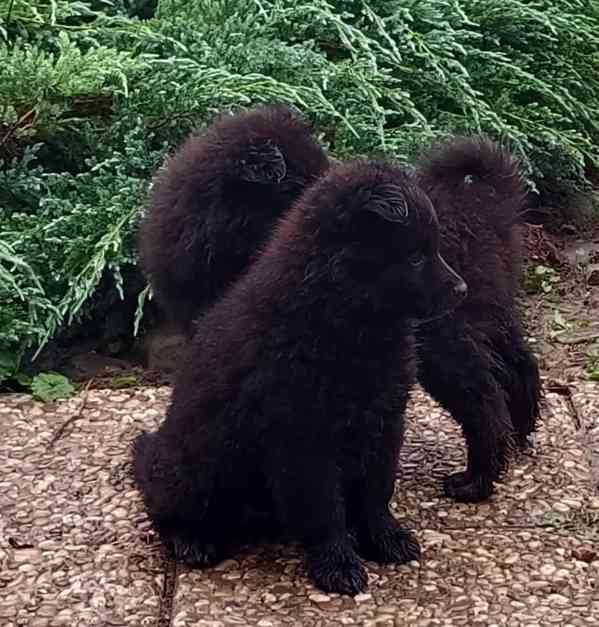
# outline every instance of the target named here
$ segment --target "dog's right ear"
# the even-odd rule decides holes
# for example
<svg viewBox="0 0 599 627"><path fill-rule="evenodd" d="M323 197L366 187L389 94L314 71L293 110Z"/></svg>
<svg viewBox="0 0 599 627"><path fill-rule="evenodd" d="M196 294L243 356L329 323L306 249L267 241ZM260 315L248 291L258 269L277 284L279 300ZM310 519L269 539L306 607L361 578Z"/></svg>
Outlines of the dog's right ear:
<svg viewBox="0 0 599 627"><path fill-rule="evenodd" d="M380 184L371 191L369 196L364 201L363 208L367 211L374 212L386 220L393 222L405 223L408 218L408 204L402 189L398 186L391 183Z"/></svg>
<svg viewBox="0 0 599 627"><path fill-rule="evenodd" d="M252 183L263 184L276 184L281 182L287 174L287 165L284 157L279 147L269 140L266 140L261 142L252 144L243 158L238 161L239 173L241 180Z"/></svg>

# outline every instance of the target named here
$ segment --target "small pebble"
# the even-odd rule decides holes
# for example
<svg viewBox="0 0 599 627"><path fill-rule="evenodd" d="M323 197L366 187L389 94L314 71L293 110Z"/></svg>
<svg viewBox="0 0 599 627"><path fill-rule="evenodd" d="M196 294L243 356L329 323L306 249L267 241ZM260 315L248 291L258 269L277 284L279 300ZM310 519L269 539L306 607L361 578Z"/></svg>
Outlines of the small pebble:
<svg viewBox="0 0 599 627"><path fill-rule="evenodd" d="M369 593L363 593L356 595L354 598L355 602L358 603L364 602L369 600L372 599L372 595Z"/></svg>
<svg viewBox="0 0 599 627"><path fill-rule="evenodd" d="M565 513L569 512L572 509L566 503L562 502L557 502L553 505L553 509L560 512Z"/></svg>
<svg viewBox="0 0 599 627"><path fill-rule="evenodd" d="M570 604L568 603L570 603L568 598L562 595L558 594L550 594L547 598L550 603L550 604L554 605L565 606Z"/></svg>

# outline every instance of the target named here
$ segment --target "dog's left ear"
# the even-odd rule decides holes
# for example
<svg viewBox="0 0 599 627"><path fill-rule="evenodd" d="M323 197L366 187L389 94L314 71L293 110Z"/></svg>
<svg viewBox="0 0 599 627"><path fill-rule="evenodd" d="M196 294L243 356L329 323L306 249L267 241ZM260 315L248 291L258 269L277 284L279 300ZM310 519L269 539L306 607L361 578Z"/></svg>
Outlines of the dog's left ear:
<svg viewBox="0 0 599 627"><path fill-rule="evenodd" d="M245 156L238 161L239 171L239 175L241 180L252 183L263 184L276 184L283 180L287 172L287 165L284 157L280 149L271 140L266 140L259 143L254 143L249 147Z"/></svg>
<svg viewBox="0 0 599 627"><path fill-rule="evenodd" d="M371 191L369 198L365 199L364 208L365 210L374 212L390 222L406 222L409 213L408 204L402 189L396 185L389 183L379 185Z"/></svg>

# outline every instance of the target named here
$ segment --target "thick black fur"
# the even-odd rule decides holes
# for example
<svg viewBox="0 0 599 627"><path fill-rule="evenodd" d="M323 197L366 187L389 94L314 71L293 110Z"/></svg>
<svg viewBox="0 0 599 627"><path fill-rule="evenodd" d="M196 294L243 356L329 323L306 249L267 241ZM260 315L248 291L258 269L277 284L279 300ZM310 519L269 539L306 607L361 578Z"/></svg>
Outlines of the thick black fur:
<svg viewBox="0 0 599 627"><path fill-rule="evenodd" d="M439 256L438 224L431 203L405 171L383 163L359 162L336 167L310 188L278 224L267 247L251 267L202 318L181 367L167 417L156 433L140 435L134 446L134 472L150 516L163 539L172 546L177 558L193 565L209 565L225 557L247 539L256 513L304 544L310 578L323 590L354 594L366 588L368 576L357 555L383 562L402 562L419 557L419 546L411 534L400 526L388 510L403 433L403 412L415 375L412 320L434 317L456 305L466 293L465 283Z"/></svg>
<svg viewBox="0 0 599 627"><path fill-rule="evenodd" d="M523 444L536 427L541 389L537 362L525 340L515 297L521 273L522 254L521 217L525 209L525 193L516 162L507 151L487 140L478 138L459 138L435 150L420 166L419 182L434 204L440 222L442 255L463 276L469 287L469 297L450 315L440 320L420 326L417 334L420 360L419 378L427 391L449 411L462 427L468 446L467 471L449 476L445 482L445 494L461 501L483 500L493 492L493 484L506 464L506 456L514 442Z"/></svg>
<svg viewBox="0 0 599 627"><path fill-rule="evenodd" d="M275 221L312 182L328 168L327 157L314 138L306 122L284 105L262 107L235 115L223 115L202 134L191 136L167 163L166 168L156 177L149 209L140 229L139 245L141 266L149 278L157 301L184 333L192 334L192 322L208 304L215 300L249 263L257 248L265 242Z"/></svg>

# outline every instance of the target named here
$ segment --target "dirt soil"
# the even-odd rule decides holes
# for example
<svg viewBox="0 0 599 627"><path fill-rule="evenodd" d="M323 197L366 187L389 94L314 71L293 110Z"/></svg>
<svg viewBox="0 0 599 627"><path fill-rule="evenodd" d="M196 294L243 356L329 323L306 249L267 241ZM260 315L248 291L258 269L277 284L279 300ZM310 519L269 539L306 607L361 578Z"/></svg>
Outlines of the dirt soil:
<svg viewBox="0 0 599 627"><path fill-rule="evenodd" d="M583 380L599 380L599 227L584 234L553 236L546 233L541 227L529 226L527 230L528 257L526 285L529 291L524 298L523 309L527 327L534 350L539 358L541 368L550 385L558 382L562 384Z"/></svg>

